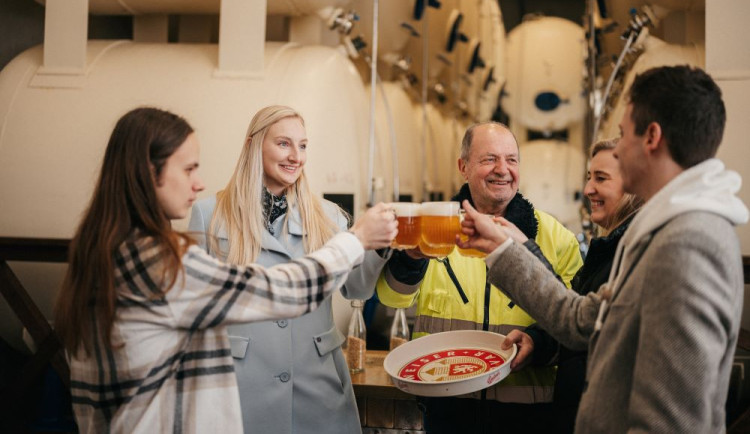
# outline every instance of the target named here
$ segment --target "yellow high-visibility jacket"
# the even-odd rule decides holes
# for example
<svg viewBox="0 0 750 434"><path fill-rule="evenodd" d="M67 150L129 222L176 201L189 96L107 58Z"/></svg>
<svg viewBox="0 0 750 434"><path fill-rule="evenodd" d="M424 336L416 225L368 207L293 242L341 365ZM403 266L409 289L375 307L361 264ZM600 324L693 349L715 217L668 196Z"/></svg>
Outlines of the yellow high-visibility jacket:
<svg viewBox="0 0 750 434"><path fill-rule="evenodd" d="M377 295L384 305L396 308L407 308L417 303L416 318L412 338L418 338L427 334L453 330L483 330L504 334L514 329L524 329L535 321L494 286L486 286L486 266L483 259L462 256L456 248L447 258L469 302L464 303L444 264L436 260L430 260L424 278L416 284L410 285L395 280L386 266L377 283ZM573 234L549 214L534 209L534 215L538 223L538 229L535 241L557 274L569 288L570 281L582 264L578 242ZM555 373L555 366L528 367L513 373L487 391L487 398L503 402L526 403L543 403L552 401ZM471 397L480 398L480 392L475 392Z"/></svg>

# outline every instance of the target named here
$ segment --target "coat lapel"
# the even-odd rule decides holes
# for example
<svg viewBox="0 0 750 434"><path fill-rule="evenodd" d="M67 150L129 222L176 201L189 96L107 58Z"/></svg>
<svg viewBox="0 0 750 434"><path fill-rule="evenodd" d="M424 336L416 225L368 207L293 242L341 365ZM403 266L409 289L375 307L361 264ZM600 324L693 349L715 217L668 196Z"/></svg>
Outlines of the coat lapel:
<svg viewBox="0 0 750 434"><path fill-rule="evenodd" d="M301 223L301 218L298 207L294 206L288 212L288 216L283 216L279 217L282 221L286 220L287 226L287 231L289 235L302 237L304 233ZM273 235L266 229L264 229L262 239L262 248L269 251L274 251L285 255L291 258L291 255L288 249ZM284 236L283 231L282 231L280 236Z"/></svg>

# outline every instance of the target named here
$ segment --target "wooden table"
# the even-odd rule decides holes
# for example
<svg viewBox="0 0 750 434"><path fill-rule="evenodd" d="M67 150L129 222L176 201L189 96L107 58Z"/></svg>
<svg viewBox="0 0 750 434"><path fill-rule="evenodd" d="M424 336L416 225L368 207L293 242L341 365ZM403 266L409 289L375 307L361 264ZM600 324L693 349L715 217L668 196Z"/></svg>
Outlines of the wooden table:
<svg viewBox="0 0 750 434"><path fill-rule="evenodd" d="M423 433L422 415L418 408L415 396L401 391L394 386L389 376L383 368L383 361L389 352L383 351L367 350L365 371L351 376L362 425L364 433Z"/></svg>

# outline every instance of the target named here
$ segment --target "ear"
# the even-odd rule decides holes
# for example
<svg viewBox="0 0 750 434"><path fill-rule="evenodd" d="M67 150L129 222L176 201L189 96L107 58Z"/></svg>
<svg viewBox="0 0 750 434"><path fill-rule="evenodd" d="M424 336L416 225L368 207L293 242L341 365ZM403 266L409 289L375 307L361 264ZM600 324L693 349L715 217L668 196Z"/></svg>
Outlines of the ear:
<svg viewBox="0 0 750 434"><path fill-rule="evenodd" d="M645 150L649 153L653 153L657 151L660 146L664 146L662 133L661 126L656 122L652 122L648 125L644 135L645 140L644 145Z"/></svg>
<svg viewBox="0 0 750 434"><path fill-rule="evenodd" d="M465 161L461 158L459 158L457 162L458 166L458 168L464 179L464 180L468 180L467 172L467 168L466 161Z"/></svg>

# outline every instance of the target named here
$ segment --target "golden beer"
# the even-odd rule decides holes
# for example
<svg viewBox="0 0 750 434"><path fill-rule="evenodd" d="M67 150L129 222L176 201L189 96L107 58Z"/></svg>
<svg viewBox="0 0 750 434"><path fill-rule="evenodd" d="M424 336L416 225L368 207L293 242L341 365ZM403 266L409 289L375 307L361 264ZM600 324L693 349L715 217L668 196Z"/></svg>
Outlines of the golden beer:
<svg viewBox="0 0 750 434"><path fill-rule="evenodd" d="M478 250L471 248L465 249L458 247L458 251L462 256L478 258L485 258L486 254ZM468 236L461 233L460 238L463 242L464 241L468 240Z"/></svg>
<svg viewBox="0 0 750 434"><path fill-rule="evenodd" d="M460 227L459 212L460 206L458 202L426 202L422 204L422 238L425 244L433 248L455 246L455 236L460 233Z"/></svg>
<svg viewBox="0 0 750 434"><path fill-rule="evenodd" d="M421 236L421 227L420 204L412 203L391 203L390 205L396 215L398 223L398 233L391 246L397 249L412 249L417 247Z"/></svg>
<svg viewBox="0 0 750 434"><path fill-rule="evenodd" d="M457 246L459 253L463 256L467 257L480 258L485 258L486 254L478 250L472 248L464 249ZM459 213L460 220L462 223L465 216L465 212L462 208ZM461 241L467 241L469 236L460 232L460 237Z"/></svg>
<svg viewBox="0 0 750 434"><path fill-rule="evenodd" d="M445 246L441 247L432 247L426 244L422 238L419 243L419 249L421 253L427 256L435 258L442 258L448 256L452 252L456 245Z"/></svg>

